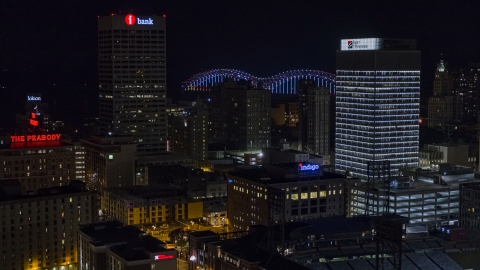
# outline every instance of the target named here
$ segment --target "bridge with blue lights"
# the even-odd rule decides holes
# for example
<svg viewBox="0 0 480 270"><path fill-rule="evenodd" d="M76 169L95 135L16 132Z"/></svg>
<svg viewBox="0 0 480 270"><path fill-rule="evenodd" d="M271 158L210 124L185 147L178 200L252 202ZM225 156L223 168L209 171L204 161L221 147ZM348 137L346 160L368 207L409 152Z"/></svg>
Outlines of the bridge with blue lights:
<svg viewBox="0 0 480 270"><path fill-rule="evenodd" d="M215 69L202 72L193 76L181 84L186 91L209 91L216 84L223 81L227 78L231 78L236 81L241 80L246 80L251 82L255 86L260 82L262 82L265 89L269 89L275 94L296 94L298 84L300 80L310 80L316 82L316 87L329 87L331 95L335 93L335 75L327 72L316 70L293 70L280 73L271 77L261 78L238 70L230 69Z"/></svg>

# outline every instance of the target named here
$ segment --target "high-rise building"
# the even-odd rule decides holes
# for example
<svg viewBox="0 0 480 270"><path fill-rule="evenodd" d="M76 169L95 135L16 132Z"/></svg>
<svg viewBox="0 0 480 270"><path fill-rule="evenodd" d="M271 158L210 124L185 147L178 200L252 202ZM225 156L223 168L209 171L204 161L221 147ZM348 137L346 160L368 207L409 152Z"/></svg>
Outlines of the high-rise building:
<svg viewBox="0 0 480 270"><path fill-rule="evenodd" d="M85 181L90 190L99 190L103 188L134 186L135 182L135 162L136 144L132 142L134 140L129 136L115 136L94 136L89 139L84 139L80 140L85 152Z"/></svg>
<svg viewBox="0 0 480 270"><path fill-rule="evenodd" d="M478 112L480 108L480 63L470 63L469 68L459 69L452 69L451 74L452 78L453 90L454 95L458 96L462 99L463 117L463 122L470 124L477 122Z"/></svg>
<svg viewBox="0 0 480 270"><path fill-rule="evenodd" d="M208 156L208 109L202 104L197 103L196 106L185 111L179 112L172 112L168 117L168 135L169 151L173 153L191 157L196 160L201 161L206 160Z"/></svg>
<svg viewBox="0 0 480 270"><path fill-rule="evenodd" d="M166 151L167 122L165 110L166 102L166 70L165 17L157 16L137 16L131 14L127 15L115 15L98 18L98 54L99 77L100 131L103 135L113 134L133 136L135 141L138 145L138 154L158 154Z"/></svg>
<svg viewBox="0 0 480 270"><path fill-rule="evenodd" d="M249 81L236 81L228 78L225 82L217 84L213 90L214 97L212 102L213 110L212 120L214 125L214 141L220 143L227 145L240 150L257 150L271 145L271 135L270 131L271 125L271 117L270 113L271 105L271 91L264 89L261 84L256 88L251 85Z"/></svg>
<svg viewBox="0 0 480 270"><path fill-rule="evenodd" d="M459 224L460 226L477 230L480 230L480 213L479 209L480 201L480 183L469 183L467 184L460 184L460 207Z"/></svg>
<svg viewBox="0 0 480 270"><path fill-rule="evenodd" d="M311 88L307 89L306 94L307 100L306 98L307 107L306 111L307 115L306 130L307 134L306 139L306 152L317 155L328 155L330 146L329 136L330 130L330 90L325 87L321 88Z"/></svg>
<svg viewBox="0 0 480 270"><path fill-rule="evenodd" d="M435 71L434 85L433 90L433 96L429 99L428 106L428 119L429 117L428 126L431 128L436 128L441 130L445 130L448 124L457 123L461 122L463 117L462 99L460 95L455 95L453 89L453 80L447 64L440 60Z"/></svg>
<svg viewBox="0 0 480 270"><path fill-rule="evenodd" d="M400 167L418 167L419 131L420 71L420 51L416 50L416 40L410 40L372 38L363 39L341 39L341 47L337 54L336 89L336 112L335 167L336 171L343 174L347 173L355 177L367 179L367 161L391 161L391 175L396 175Z"/></svg>
<svg viewBox="0 0 480 270"><path fill-rule="evenodd" d="M2 243L0 247L0 269L76 269L78 253L77 246L77 231L80 224L88 224L96 221L96 208L94 202L96 195L86 190L84 182L78 181L73 181L67 186L47 188L39 190L37 195L21 195L21 187L17 180L0 181L0 219L2 226Z"/></svg>

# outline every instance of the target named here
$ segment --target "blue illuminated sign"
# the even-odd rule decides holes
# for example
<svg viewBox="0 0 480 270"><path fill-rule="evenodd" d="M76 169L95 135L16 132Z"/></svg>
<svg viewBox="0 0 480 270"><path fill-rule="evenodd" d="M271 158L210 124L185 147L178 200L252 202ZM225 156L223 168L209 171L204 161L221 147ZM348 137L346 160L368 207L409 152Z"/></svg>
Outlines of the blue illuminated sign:
<svg viewBox="0 0 480 270"><path fill-rule="evenodd" d="M145 19L143 19L137 18L137 24L142 25L153 25L153 20L151 18Z"/></svg>
<svg viewBox="0 0 480 270"><path fill-rule="evenodd" d="M314 171L319 170L319 165L314 164L310 164L304 165L301 163L299 163L298 166L300 171Z"/></svg>
<svg viewBox="0 0 480 270"><path fill-rule="evenodd" d="M234 180L230 179L229 178L228 183L232 183L233 181Z"/></svg>

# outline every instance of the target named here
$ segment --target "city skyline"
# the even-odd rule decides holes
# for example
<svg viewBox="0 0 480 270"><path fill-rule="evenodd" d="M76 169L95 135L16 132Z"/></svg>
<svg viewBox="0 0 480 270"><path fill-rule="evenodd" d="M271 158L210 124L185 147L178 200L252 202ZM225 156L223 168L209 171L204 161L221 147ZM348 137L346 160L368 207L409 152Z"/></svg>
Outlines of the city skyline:
<svg viewBox="0 0 480 270"><path fill-rule="evenodd" d="M422 104L426 104L432 90L433 70L442 53L451 66L466 66L470 62L480 62L480 52L474 49L476 43L474 29L469 25L477 25L480 19L474 13L476 3L456 3L440 5L431 5L432 1L399 4L377 3L371 5L361 2L309 3L297 4L286 1L276 1L275 5L250 1L220 3L196 3L137 1L111 2L97 3L93 2L56 3L52 5L29 3L29 10L20 2L2 2L3 25L0 29L3 40L3 52L0 57L1 69L0 84L10 87L18 87L14 94L10 91L0 91L1 100L17 101L24 92L40 92L48 102L66 100L72 96L80 100L88 100L96 95L98 81L96 64L97 38L95 34L97 17L115 13L149 14L166 15L169 53L167 60L167 80L168 97L179 98L181 91L181 82L203 70L219 68L234 68L263 77L286 70L299 69L312 69L335 73L335 51L339 49L338 41L342 38L353 37L369 37L416 38L422 53ZM1 102L0 116L5 117L11 111L16 109L11 102ZM57 114L64 115L74 111L65 109ZM99 107L92 104L92 111Z"/></svg>

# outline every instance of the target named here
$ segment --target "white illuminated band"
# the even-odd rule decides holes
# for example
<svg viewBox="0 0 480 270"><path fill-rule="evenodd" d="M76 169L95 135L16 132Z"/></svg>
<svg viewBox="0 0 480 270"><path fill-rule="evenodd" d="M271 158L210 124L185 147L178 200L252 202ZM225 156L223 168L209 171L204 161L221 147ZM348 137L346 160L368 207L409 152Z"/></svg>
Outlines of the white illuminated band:
<svg viewBox="0 0 480 270"><path fill-rule="evenodd" d="M27 96L28 101L41 101L41 97L33 96Z"/></svg>
<svg viewBox="0 0 480 270"><path fill-rule="evenodd" d="M300 166L300 170L303 171L310 171L310 170L312 171L317 170L319 169L319 165L312 165L308 164L310 165L304 165Z"/></svg>
<svg viewBox="0 0 480 270"><path fill-rule="evenodd" d="M137 24L142 25L153 25L153 19L149 18L147 19L143 19L137 18Z"/></svg>

